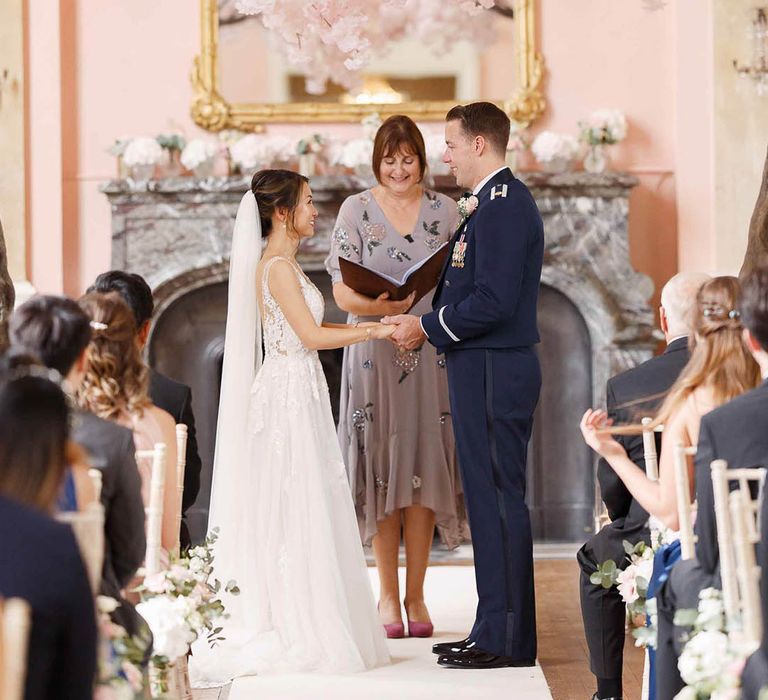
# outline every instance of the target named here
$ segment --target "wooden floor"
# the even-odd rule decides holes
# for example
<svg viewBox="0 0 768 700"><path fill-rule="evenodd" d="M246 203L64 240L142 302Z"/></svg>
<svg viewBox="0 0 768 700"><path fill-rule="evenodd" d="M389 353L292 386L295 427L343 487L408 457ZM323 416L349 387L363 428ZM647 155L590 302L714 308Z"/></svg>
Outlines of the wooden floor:
<svg viewBox="0 0 768 700"><path fill-rule="evenodd" d="M584 637L579 602L578 577L578 567L574 559L562 560L537 560L535 564L539 661L542 667L554 700L589 700L596 689L594 678L589 670L588 653ZM624 674L624 700L639 700L641 695L643 663L643 651L634 647L632 638L628 634L625 649ZM193 691L195 700L226 700L229 688Z"/></svg>

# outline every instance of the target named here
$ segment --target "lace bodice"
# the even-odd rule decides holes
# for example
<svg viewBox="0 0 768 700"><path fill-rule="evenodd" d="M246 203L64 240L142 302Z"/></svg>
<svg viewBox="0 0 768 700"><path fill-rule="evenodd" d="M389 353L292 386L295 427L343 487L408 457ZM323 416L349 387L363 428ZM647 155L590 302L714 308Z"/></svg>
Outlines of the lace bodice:
<svg viewBox="0 0 768 700"><path fill-rule="evenodd" d="M321 293L297 267L296 265L286 258L277 256L267 261L264 267L262 279L262 313L265 359L290 356L305 356L311 352L302 343L291 327L277 302L270 293L268 282L270 269L277 260L282 260L288 262L294 270L298 278L305 301L316 323L321 325L324 314L324 300Z"/></svg>

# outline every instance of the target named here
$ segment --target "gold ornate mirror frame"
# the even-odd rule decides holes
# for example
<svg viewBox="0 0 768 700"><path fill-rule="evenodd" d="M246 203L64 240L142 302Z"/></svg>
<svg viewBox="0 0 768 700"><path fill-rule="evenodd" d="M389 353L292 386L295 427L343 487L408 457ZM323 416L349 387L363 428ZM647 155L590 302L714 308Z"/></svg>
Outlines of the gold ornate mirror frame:
<svg viewBox="0 0 768 700"><path fill-rule="evenodd" d="M257 131L263 129L263 124L274 122L352 122L361 120L366 114L376 111L384 117L397 113L405 113L420 121L442 121L447 111L456 103L449 101L406 102L387 105L357 105L326 103L230 103L219 93L217 60L219 19L217 0L201 0L201 54L195 58L191 77L194 95L191 111L192 118L200 126L208 130L237 129L244 131ZM544 112L546 104L541 88L544 65L543 56L535 49L535 0L514 0L516 43L516 68L519 86L513 96L499 104L511 118L523 127L527 127Z"/></svg>

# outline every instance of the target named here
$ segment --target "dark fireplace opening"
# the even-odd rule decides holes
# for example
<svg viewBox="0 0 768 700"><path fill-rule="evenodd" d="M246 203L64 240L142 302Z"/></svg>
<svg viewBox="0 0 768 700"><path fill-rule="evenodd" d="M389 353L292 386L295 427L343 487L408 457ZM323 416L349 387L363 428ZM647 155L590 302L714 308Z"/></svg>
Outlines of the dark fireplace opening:
<svg viewBox="0 0 768 700"><path fill-rule="evenodd" d="M567 297L551 287L542 286L539 304L539 321L542 343L537 347L542 367L543 385L528 454L528 502L531 512L534 537L538 542L581 541L591 529L594 494L592 458L579 433L578 420L591 401L591 344L586 325L580 313ZM157 320L150 341L148 355L150 364L169 376L191 386L199 447L203 467L200 495L187 516L194 541L202 540L206 532L224 345L224 336L227 302L227 282L217 282L190 291L171 303ZM320 358L328 382L334 418L337 422L343 350L321 351ZM307 272L326 297L326 321L343 323L347 315L333 302L330 278L322 271Z"/></svg>

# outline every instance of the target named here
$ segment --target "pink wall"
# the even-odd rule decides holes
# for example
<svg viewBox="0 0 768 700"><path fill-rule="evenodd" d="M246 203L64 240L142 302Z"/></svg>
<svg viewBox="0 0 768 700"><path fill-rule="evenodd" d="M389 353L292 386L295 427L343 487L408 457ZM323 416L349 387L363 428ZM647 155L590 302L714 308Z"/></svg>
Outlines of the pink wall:
<svg viewBox="0 0 768 700"><path fill-rule="evenodd" d="M124 134L155 134L176 125L191 137L199 131L188 117L191 94L188 76L199 45L199 16L195 0L134 0L130 2L73 0L58 27L58 40L51 28L58 19L36 15L33 8L43 0L29 0L33 96L30 115L31 161L32 282L40 289L78 294L110 261L110 211L105 197L97 191L99 183L114 175L114 159L105 150L115 138ZM536 127L576 133L577 121L599 107L617 107L627 114L630 125L629 139L613 149L615 167L635 173L642 182L631 198L630 231L632 257L636 268L654 277L657 287L677 269L676 234L677 227L675 157L675 65L678 58L675 17L670 9L648 13L639 1L581 0L577 3L541 0L539 24L541 50L546 58L548 113ZM61 96L56 98L57 74L42 67L61 65ZM304 134L308 128L273 126L271 130ZM52 111L39 93L51 89ZM338 125L332 131L357 128ZM56 146L63 162L56 164Z"/></svg>

